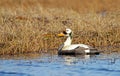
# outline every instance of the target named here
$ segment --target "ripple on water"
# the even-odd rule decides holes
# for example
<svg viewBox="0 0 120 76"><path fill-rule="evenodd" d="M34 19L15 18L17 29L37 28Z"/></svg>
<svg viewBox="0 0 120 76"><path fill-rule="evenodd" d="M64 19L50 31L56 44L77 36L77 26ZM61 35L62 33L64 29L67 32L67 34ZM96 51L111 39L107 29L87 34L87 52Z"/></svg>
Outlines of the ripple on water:
<svg viewBox="0 0 120 76"><path fill-rule="evenodd" d="M16 60L12 59L6 60L0 60L0 76L41 76L39 75L46 76L89 76L107 76L105 75L114 76L119 76L120 74L120 56L116 54L108 55L102 54L104 55L92 56L87 56L87 58L85 58L86 56L56 56L58 55L51 56L47 56L34 59L25 60L25 59ZM89 57L91 58L88 58Z"/></svg>
<svg viewBox="0 0 120 76"><path fill-rule="evenodd" d="M16 72L12 72L0 71L0 76L31 76L31 75L24 73L22 73L18 72L20 73Z"/></svg>

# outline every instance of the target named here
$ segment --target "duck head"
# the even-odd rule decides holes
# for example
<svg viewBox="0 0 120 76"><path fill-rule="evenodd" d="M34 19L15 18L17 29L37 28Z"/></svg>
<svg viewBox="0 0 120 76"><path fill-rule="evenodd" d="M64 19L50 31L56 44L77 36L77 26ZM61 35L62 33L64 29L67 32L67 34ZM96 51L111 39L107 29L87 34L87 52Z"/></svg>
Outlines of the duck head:
<svg viewBox="0 0 120 76"><path fill-rule="evenodd" d="M57 35L60 37L66 36L67 38L65 42L64 43L64 47L71 45L72 39L72 30L68 28L66 30L59 34Z"/></svg>
<svg viewBox="0 0 120 76"><path fill-rule="evenodd" d="M57 35L60 37L67 36L68 37L72 37L72 30L68 28L66 30L59 34Z"/></svg>

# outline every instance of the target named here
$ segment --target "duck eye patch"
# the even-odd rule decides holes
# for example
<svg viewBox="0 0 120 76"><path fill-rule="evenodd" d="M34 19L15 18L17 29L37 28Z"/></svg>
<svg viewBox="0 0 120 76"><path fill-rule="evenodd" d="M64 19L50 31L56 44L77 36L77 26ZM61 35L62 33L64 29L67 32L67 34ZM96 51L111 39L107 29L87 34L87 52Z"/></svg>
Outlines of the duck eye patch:
<svg viewBox="0 0 120 76"><path fill-rule="evenodd" d="M67 34L66 31L63 31L63 34Z"/></svg>

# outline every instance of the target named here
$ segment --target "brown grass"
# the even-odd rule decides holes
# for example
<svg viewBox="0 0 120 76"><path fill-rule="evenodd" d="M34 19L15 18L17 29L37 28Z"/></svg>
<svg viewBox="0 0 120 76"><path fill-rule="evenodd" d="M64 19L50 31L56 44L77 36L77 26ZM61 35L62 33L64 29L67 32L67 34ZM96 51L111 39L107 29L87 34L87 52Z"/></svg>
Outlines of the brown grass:
<svg viewBox="0 0 120 76"><path fill-rule="evenodd" d="M0 54L19 54L23 53L40 52L40 53L45 52L50 52L57 49L59 45L63 42L65 38L59 38L55 35L62 31L67 27L71 28L74 32L74 36L73 43L82 43L87 44L102 50L106 50L119 51L120 41L120 19L119 0L114 1L112 0L90 0L93 2L89 2L89 0L76 0L75 1L71 0L70 1L66 0L63 2L64 0L61 0L56 3L56 0L47 0L49 1L41 0L1 0L0 5ZM81 3L79 5L78 1L79 2Z"/></svg>

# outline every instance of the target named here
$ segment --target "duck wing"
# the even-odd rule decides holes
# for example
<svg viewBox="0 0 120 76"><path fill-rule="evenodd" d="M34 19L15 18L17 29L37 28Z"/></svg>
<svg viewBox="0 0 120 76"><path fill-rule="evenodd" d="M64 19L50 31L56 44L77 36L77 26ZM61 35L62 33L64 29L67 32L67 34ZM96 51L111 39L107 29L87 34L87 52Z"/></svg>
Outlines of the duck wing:
<svg viewBox="0 0 120 76"><path fill-rule="evenodd" d="M88 47L90 48L87 48L79 46L80 47L75 48L74 50L76 54L99 54L99 51L97 49L90 46Z"/></svg>

